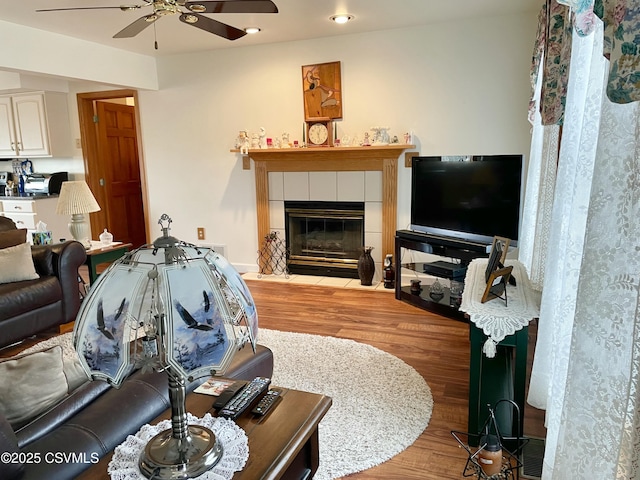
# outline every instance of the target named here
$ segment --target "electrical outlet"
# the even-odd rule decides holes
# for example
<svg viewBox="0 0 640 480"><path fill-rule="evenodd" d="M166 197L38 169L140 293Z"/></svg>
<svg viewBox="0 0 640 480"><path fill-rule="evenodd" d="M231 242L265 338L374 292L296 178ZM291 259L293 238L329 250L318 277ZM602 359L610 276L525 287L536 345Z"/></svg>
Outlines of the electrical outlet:
<svg viewBox="0 0 640 480"><path fill-rule="evenodd" d="M205 231L204 227L198 227L197 230L197 236L198 240L205 240Z"/></svg>
<svg viewBox="0 0 640 480"><path fill-rule="evenodd" d="M75 145L77 149L81 149L82 148L81 144L81 140L80 138L76 138L75 141Z"/></svg>

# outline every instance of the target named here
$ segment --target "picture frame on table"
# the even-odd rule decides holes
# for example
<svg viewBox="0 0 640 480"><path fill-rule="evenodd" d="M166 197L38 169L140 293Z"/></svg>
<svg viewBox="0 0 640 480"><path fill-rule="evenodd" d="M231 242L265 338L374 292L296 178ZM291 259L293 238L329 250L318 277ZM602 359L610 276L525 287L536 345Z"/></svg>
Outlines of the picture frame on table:
<svg viewBox="0 0 640 480"><path fill-rule="evenodd" d="M502 267L490 273L484 292L481 299L481 303L485 303L496 298L503 299L505 302L505 306L508 306L507 291L507 285L513 269L512 265L506 267Z"/></svg>
<svg viewBox="0 0 640 480"><path fill-rule="evenodd" d="M487 265L485 272L485 281L489 283L489 276L498 269L503 268L510 242L510 239L506 238L507 237L494 236Z"/></svg>

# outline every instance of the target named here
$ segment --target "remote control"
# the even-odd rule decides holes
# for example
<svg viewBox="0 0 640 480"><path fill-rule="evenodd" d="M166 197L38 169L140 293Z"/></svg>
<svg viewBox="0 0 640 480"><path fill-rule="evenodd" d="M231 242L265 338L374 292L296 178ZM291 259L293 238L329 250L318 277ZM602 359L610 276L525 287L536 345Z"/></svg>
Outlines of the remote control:
<svg viewBox="0 0 640 480"><path fill-rule="evenodd" d="M262 416L266 414L276 402L280 395L280 391L274 390L269 390L262 398L254 408L253 407L252 413L256 415Z"/></svg>
<svg viewBox="0 0 640 480"><path fill-rule="evenodd" d="M218 412L219 416L235 419L239 416L255 402L268 388L270 383L270 379L265 377L256 377L237 394Z"/></svg>

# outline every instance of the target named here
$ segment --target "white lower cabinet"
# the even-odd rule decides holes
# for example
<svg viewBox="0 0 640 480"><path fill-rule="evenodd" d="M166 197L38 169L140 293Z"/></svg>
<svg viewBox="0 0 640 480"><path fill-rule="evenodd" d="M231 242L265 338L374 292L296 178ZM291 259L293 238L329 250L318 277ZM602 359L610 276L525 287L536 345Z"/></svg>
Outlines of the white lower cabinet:
<svg viewBox="0 0 640 480"><path fill-rule="evenodd" d="M2 199L0 202L2 209L1 215L11 218L16 224L17 228L27 228L27 241L33 244L32 233L36 231L37 224L41 221L47 225L47 230L52 231L52 238L54 243L58 243L61 239L72 239L68 229L68 224L70 219L63 215L59 215L55 213L58 197L46 197L28 198L16 199Z"/></svg>

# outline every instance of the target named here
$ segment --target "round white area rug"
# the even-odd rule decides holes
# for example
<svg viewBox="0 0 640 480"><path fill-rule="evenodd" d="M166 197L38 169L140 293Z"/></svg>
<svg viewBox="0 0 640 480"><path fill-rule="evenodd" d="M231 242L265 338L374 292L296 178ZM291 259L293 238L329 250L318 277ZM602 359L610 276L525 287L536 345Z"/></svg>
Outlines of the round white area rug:
<svg viewBox="0 0 640 480"><path fill-rule="evenodd" d="M326 480L344 476L379 465L409 447L427 427L433 409L433 400L429 386L417 371L395 356L371 346L350 340L323 336L276 331L260 328L257 342L270 348L274 354L274 371L271 385L332 396L333 404L319 426L320 466L313 480Z"/></svg>

